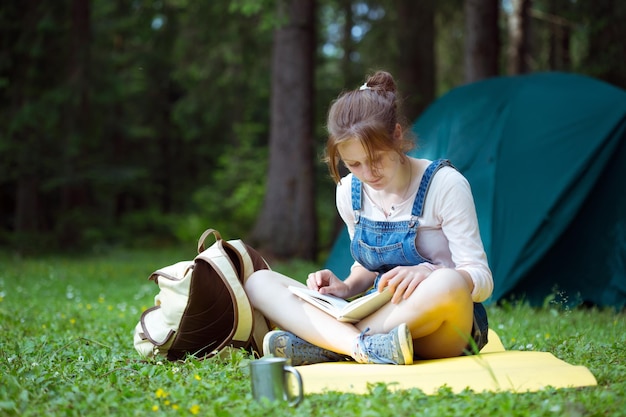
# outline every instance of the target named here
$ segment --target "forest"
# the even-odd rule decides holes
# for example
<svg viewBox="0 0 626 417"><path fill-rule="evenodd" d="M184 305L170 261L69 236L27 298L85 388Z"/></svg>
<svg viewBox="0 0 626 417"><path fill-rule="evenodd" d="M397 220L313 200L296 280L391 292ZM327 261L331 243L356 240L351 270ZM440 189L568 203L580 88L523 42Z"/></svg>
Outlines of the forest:
<svg viewBox="0 0 626 417"><path fill-rule="evenodd" d="M394 73L404 98L403 109L408 120L415 120L430 103L457 86L487 78L545 71L561 71L585 74L626 89L626 3L618 0L262 0L197 1L181 0L94 0L24 1L8 0L0 4L0 228L0 247L16 253L101 251L113 246L192 245L205 228L217 228L225 238L243 238L276 258L319 259L326 252L340 226L334 209L334 185L321 158L325 141L325 116L330 102L343 90L357 88L368 74L380 68Z"/></svg>

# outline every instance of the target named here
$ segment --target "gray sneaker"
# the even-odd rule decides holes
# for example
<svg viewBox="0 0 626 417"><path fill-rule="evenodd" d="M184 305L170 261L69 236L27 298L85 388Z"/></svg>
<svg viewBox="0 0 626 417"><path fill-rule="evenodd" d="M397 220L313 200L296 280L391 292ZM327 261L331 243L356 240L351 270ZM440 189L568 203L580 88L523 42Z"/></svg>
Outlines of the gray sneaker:
<svg viewBox="0 0 626 417"><path fill-rule="evenodd" d="M333 362L351 360L349 356L342 355L322 348L312 344L287 331L276 330L270 332L265 335L263 343L263 351L264 355L272 355L276 357L290 358L292 366L306 365L324 362Z"/></svg>
<svg viewBox="0 0 626 417"><path fill-rule="evenodd" d="M360 363L392 364L401 365L409 365L413 363L413 341L407 325L403 323L387 334L366 335L367 329L360 334L356 342L354 359Z"/></svg>

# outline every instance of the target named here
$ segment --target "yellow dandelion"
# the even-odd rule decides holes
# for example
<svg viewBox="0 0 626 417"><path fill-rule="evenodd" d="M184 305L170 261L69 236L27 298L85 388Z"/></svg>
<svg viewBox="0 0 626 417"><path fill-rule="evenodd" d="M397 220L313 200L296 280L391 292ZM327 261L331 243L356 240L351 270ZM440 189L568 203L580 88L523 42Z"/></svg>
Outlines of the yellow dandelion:
<svg viewBox="0 0 626 417"><path fill-rule="evenodd" d="M194 404L194 405L190 407L190 412L195 415L197 415L200 411L200 406L196 404Z"/></svg>
<svg viewBox="0 0 626 417"><path fill-rule="evenodd" d="M201 377L197 374L195 374L194 377L195 380L200 381L201 379Z"/></svg>
<svg viewBox="0 0 626 417"><path fill-rule="evenodd" d="M108 311L112 311L113 310L113 306L112 305L108 305L107 308Z"/></svg>
<svg viewBox="0 0 626 417"><path fill-rule="evenodd" d="M76 319L75 318L71 318L70 320L70 324L74 325L76 323Z"/></svg>
<svg viewBox="0 0 626 417"><path fill-rule="evenodd" d="M545 335L545 339L549 339L551 336L551 334L550 333L546 333Z"/></svg>
<svg viewBox="0 0 626 417"><path fill-rule="evenodd" d="M166 398L168 396L167 392L166 392L161 388L160 388L155 392L155 396L158 398Z"/></svg>
<svg viewBox="0 0 626 417"><path fill-rule="evenodd" d="M155 412L159 410L159 406L155 404L155 405L152 406L152 411L156 411Z"/></svg>
<svg viewBox="0 0 626 417"><path fill-rule="evenodd" d="M168 400L167 399L164 403L164 405L169 406L171 402Z"/></svg>
<svg viewBox="0 0 626 417"><path fill-rule="evenodd" d="M104 303L105 300L103 296L100 296L98 299L98 303Z"/></svg>
<svg viewBox="0 0 626 417"><path fill-rule="evenodd" d="M87 304L86 307L87 310L91 310L92 309L92 305L91 304Z"/></svg>
<svg viewBox="0 0 626 417"><path fill-rule="evenodd" d="M178 404L172 404L172 409L175 410L179 410L179 408L180 408Z"/></svg>

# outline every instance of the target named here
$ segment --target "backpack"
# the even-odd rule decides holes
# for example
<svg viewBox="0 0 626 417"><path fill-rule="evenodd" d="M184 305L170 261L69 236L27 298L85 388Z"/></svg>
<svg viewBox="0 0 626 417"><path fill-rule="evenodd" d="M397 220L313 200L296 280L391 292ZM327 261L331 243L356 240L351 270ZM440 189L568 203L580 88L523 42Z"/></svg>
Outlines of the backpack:
<svg viewBox="0 0 626 417"><path fill-rule="evenodd" d="M223 241L219 232L209 228L201 236L198 242L198 254L194 260L178 262L155 271L148 279L154 281L161 290L155 297L155 306L143 312L134 332L134 347L144 358L164 357L171 361L183 359L188 355L203 359L216 355L228 347L243 348L261 353L263 336L269 331L268 322L261 314L253 309L243 288L246 279L256 270L271 268L260 254L240 240ZM212 233L216 240L207 250L204 246L204 241Z"/></svg>

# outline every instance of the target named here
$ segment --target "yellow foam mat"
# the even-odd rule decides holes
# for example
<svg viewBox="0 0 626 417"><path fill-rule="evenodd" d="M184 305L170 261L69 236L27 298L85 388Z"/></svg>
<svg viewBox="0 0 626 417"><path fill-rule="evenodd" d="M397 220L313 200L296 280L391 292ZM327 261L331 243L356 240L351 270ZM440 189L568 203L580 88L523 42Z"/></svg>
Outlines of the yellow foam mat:
<svg viewBox="0 0 626 417"><path fill-rule="evenodd" d="M428 394L435 394L440 387L447 386L454 392L460 392L468 388L476 392L489 391L503 391L524 392L541 390L548 387L559 388L590 386L598 385L595 378L586 367L571 365L546 352L520 351L506 351L496 333L490 329L489 334L489 342L478 355L435 360L416 361L413 365L407 366L368 364L358 364L351 362L324 363L297 367L303 379L304 390L306 394L330 391L348 392L361 394L368 393L368 384L383 383L389 384L389 389L406 389L417 388Z"/></svg>

